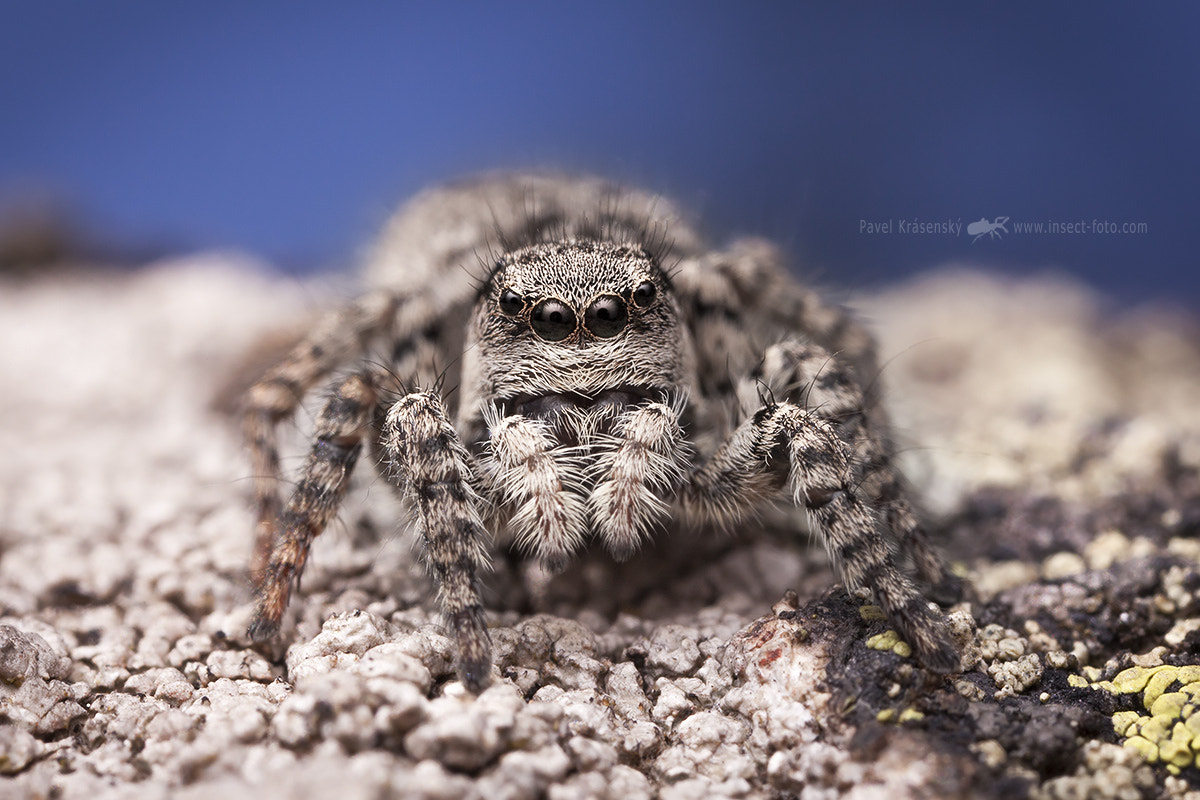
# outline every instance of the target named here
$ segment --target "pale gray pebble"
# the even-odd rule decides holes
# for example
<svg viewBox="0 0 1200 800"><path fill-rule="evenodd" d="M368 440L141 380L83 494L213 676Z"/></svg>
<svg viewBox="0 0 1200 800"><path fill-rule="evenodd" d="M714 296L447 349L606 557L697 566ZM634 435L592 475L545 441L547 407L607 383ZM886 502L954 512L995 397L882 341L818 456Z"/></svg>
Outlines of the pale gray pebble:
<svg viewBox="0 0 1200 800"><path fill-rule="evenodd" d="M412 648L404 642L386 642L368 650L359 661L352 665L351 670L367 677L384 677L414 685L423 695L428 692L432 683L432 674L422 661L412 654Z"/></svg>
<svg viewBox="0 0 1200 800"><path fill-rule="evenodd" d="M604 702L604 696L594 689L565 690L558 686L550 685L541 688L534 696L533 700L539 703L558 706L566 718L569 731L574 735L587 736L615 742L618 738L616 725L613 712Z"/></svg>
<svg viewBox="0 0 1200 800"><path fill-rule="evenodd" d="M88 771L115 782L132 783L144 778L144 768L134 762L127 741L117 738L100 741L95 749L87 754L86 760Z"/></svg>
<svg viewBox="0 0 1200 800"><path fill-rule="evenodd" d="M192 633L179 637L166 655L165 662L170 666L181 668L189 662L202 662L205 658L214 648L213 638L208 633Z"/></svg>
<svg viewBox="0 0 1200 800"><path fill-rule="evenodd" d="M513 686L497 683L474 699L464 692L447 694L430 702L428 719L409 733L404 740L405 751L417 759L434 759L450 768L469 771L478 770L509 747L512 731L524 702Z"/></svg>
<svg viewBox="0 0 1200 800"><path fill-rule="evenodd" d="M696 775L718 782L752 779L757 773L756 761L744 752L744 744L750 735L751 727L747 722L710 711L700 711L682 721L675 732L677 744L664 751L656 761L654 771L670 784Z"/></svg>
<svg viewBox="0 0 1200 800"><path fill-rule="evenodd" d="M170 603L158 602L132 609L126 618L126 623L142 631L135 653L130 659L128 666L133 670L160 666L168 663L168 655L178 640L184 636L195 632L195 624Z"/></svg>
<svg viewBox="0 0 1200 800"><path fill-rule="evenodd" d="M41 638L44 644L57 656L61 659L66 659L70 663L74 641L74 637L51 624L35 617L0 617L0 626L11 626L27 636L35 635ZM68 676L60 674L52 676L67 679Z"/></svg>
<svg viewBox="0 0 1200 800"><path fill-rule="evenodd" d="M73 657L98 668L116 667L128 670L137 644L137 632L119 619L107 620L102 618L91 621L91 629L98 631L100 635L99 641L92 645L84 645L73 649Z"/></svg>
<svg viewBox="0 0 1200 800"><path fill-rule="evenodd" d="M524 666L540 673L540 667L546 663L550 658L554 642L541 617L535 617L523 621L513 627L493 627L490 631L492 641L493 659L496 665L502 669Z"/></svg>
<svg viewBox="0 0 1200 800"><path fill-rule="evenodd" d="M321 740L334 739L351 753L374 746L378 737L400 737L429 716L429 702L414 684L386 676L370 677L346 670L311 674L297 682L291 694L283 699L271 722L272 733L285 746L300 749Z"/></svg>
<svg viewBox="0 0 1200 800"><path fill-rule="evenodd" d="M666 678L659 678L655 684L658 691L658 697L651 712L654 720L668 728L672 727L681 714L689 713L694 709L694 705L688 698L684 690L676 683Z"/></svg>
<svg viewBox="0 0 1200 800"><path fill-rule="evenodd" d="M706 752L710 754L721 744L741 744L749 736L748 723L744 720L740 720L711 711L700 711L683 720L677 728L677 735L680 743L700 752L703 756Z"/></svg>
<svg viewBox="0 0 1200 800"><path fill-rule="evenodd" d="M580 774L571 775L563 781L550 786L547 792L548 800L604 800L610 797L608 778L598 772L584 772Z"/></svg>
<svg viewBox="0 0 1200 800"><path fill-rule="evenodd" d="M123 690L133 694L154 695L162 685L173 682L186 682L186 678L180 670L170 667L160 667L146 670L132 675L124 682Z"/></svg>
<svg viewBox="0 0 1200 800"><path fill-rule="evenodd" d="M710 798L741 798L750 795L751 787L748 781L740 778L721 782L715 782L702 778L690 778L666 785L660 791L659 796L660 800L706 800Z"/></svg>
<svg viewBox="0 0 1200 800"><path fill-rule="evenodd" d="M605 663L597 657L598 643L593 632L577 621L549 616L538 616L517 625L512 659L520 659L523 666L540 668L545 682L555 684L565 689L593 689L598 686L600 674L605 670Z"/></svg>
<svg viewBox="0 0 1200 800"><path fill-rule="evenodd" d="M155 694L156 697L174 705L180 705L192 698L194 691L193 685L188 680L177 680L163 683L156 687Z"/></svg>
<svg viewBox="0 0 1200 800"><path fill-rule="evenodd" d="M595 688L606 665L596 656L599 646L594 633L580 622L546 615L539 615L522 621L514 627L492 630L493 660L500 675L511 676L523 693L531 691L537 684L552 684L571 690L578 688Z"/></svg>
<svg viewBox="0 0 1200 800"><path fill-rule="evenodd" d="M15 725L0 725L0 774L13 774L21 771L44 752L45 746L29 732Z"/></svg>
<svg viewBox="0 0 1200 800"><path fill-rule="evenodd" d="M370 649L390 640L397 631L387 620L365 611L352 611L331 615L323 624L320 633L309 641L290 647L287 656L288 676L295 681L304 675L304 662L316 659L321 662L322 667L311 667L319 671L327 671L324 667L332 668L338 664L340 657L348 655L356 658L347 660L348 664Z"/></svg>
<svg viewBox="0 0 1200 800"><path fill-rule="evenodd" d="M653 796L653 790L648 777L644 774L628 766L619 764L608 773L609 786L608 795L615 800L647 800Z"/></svg>
<svg viewBox="0 0 1200 800"><path fill-rule="evenodd" d="M566 749L578 771L582 772L607 771L617 764L618 756L617 749L607 742L581 736L573 736L566 741Z"/></svg>
<svg viewBox="0 0 1200 800"><path fill-rule="evenodd" d="M642 688L640 672L632 662L625 661L611 666L605 681L605 689L618 713L630 721L646 719L649 714L650 704Z"/></svg>
<svg viewBox="0 0 1200 800"><path fill-rule="evenodd" d="M180 670L170 667L162 667L148 670L129 676L122 686L122 691L133 694L153 696L177 707L193 698L195 690L191 681Z"/></svg>
<svg viewBox="0 0 1200 800"><path fill-rule="evenodd" d="M617 765L606 774L599 772L587 772L569 776L564 780L549 787L547 794L548 800L648 800L654 796L649 780L640 772L624 765Z"/></svg>
<svg viewBox="0 0 1200 800"><path fill-rule="evenodd" d="M987 674L999 685L999 689L994 696L999 699L1019 693L1029 688L1041 680L1044 670L1041 660L1035 652L1009 661L998 661L987 667Z"/></svg>
<svg viewBox="0 0 1200 800"><path fill-rule="evenodd" d="M523 696L529 695L539 685L541 676L539 670L523 667L517 667L515 666L504 669L503 676L512 682L517 688Z"/></svg>
<svg viewBox="0 0 1200 800"><path fill-rule="evenodd" d="M25 632L11 625L0 625L0 682L17 683L31 677L46 679L66 679L70 672L70 660L66 655L55 652L45 638L37 633Z"/></svg>
<svg viewBox="0 0 1200 800"><path fill-rule="evenodd" d="M578 651L567 651L556 649L553 659L544 666L543 679L558 685L568 690L579 689L592 689L598 685L600 676L605 668L604 662Z"/></svg>
<svg viewBox="0 0 1200 800"><path fill-rule="evenodd" d="M76 661L72 666L71 679L76 682L84 683L95 692L111 691L123 686L131 676L129 669L114 666L96 667Z"/></svg>
<svg viewBox="0 0 1200 800"><path fill-rule="evenodd" d="M222 737L248 743L262 740L268 734L270 718L275 714L280 701L280 696L275 684L268 685L252 680L235 680L221 677L195 693L194 702L189 703L184 710L196 717L204 716L206 730Z"/></svg>
<svg viewBox="0 0 1200 800"><path fill-rule="evenodd" d="M337 613L325 621L319 634L309 641L289 648L286 661L289 681L297 682L307 676L349 667L358 662L371 651L386 645L367 659L378 663L360 669L391 671L427 688L434 679L453 673L453 649L449 638L432 626L425 626L412 631L403 631L384 618L364 611ZM403 660L404 655L415 660L416 664Z"/></svg>
<svg viewBox="0 0 1200 800"><path fill-rule="evenodd" d="M655 626L652 622L642 617L622 612L616 618L603 632L596 637L599 652L614 654L618 654L629 647L630 643L648 638Z"/></svg>
<svg viewBox="0 0 1200 800"><path fill-rule="evenodd" d="M733 684L733 677L730 669L722 662L715 658L707 658L692 678L682 677L676 680L676 684L690 695L705 703L711 702L713 698L723 695ZM724 658L727 648L723 648L720 655Z"/></svg>
<svg viewBox="0 0 1200 800"><path fill-rule="evenodd" d="M562 742L568 734L565 711L559 704L530 701L524 705L513 729L513 740L525 748L538 747L550 742Z"/></svg>
<svg viewBox="0 0 1200 800"><path fill-rule="evenodd" d="M205 663L211 679L248 679L260 681L270 681L274 676L273 668L263 656L252 650L216 650L208 654Z"/></svg>
<svg viewBox="0 0 1200 800"><path fill-rule="evenodd" d="M147 726L158 714L171 708L169 704L156 698L136 696L122 692L109 692L94 696L89 707L89 713L80 730L83 739L91 745L127 741L144 738Z"/></svg>
<svg viewBox="0 0 1200 800"><path fill-rule="evenodd" d="M663 741L663 732L656 724L648 720L642 720L628 726L619 740L621 749L630 755L638 759L646 758L659 750Z"/></svg>
<svg viewBox="0 0 1200 800"><path fill-rule="evenodd" d="M441 764L434 760L424 760L417 763L410 773L406 775L402 784L395 787L403 790L405 797L421 798L419 800L461 800L465 798L477 798L482 796L475 786L474 782L467 778L449 771Z"/></svg>
<svg viewBox="0 0 1200 800"><path fill-rule="evenodd" d="M565 776L570 768L570 760L558 745L549 745L533 751L517 751L504 754L494 769L487 772L477 781L476 790L488 800L535 800L544 795L548 787Z"/></svg>
<svg viewBox="0 0 1200 800"><path fill-rule="evenodd" d="M701 663L703 657L697 642L699 637L697 629L675 624L658 627L651 635L645 646L647 667L668 675L679 676L692 674Z"/></svg>
<svg viewBox="0 0 1200 800"><path fill-rule="evenodd" d="M327 715L317 698L310 694L294 694L282 702L271 722L271 733L284 747L298 748L309 744L317 738L321 719Z"/></svg>
<svg viewBox="0 0 1200 800"><path fill-rule="evenodd" d="M150 742L157 741L176 743L187 739L200 727L201 723L197 716L178 709L168 709L156 714L145 726L146 740Z"/></svg>
<svg viewBox="0 0 1200 800"><path fill-rule="evenodd" d="M56 653L43 637L35 633L25 633L10 625L2 625L0 629L0 716L25 732L38 736L46 736L65 729L71 722L88 714L78 701L83 700L91 691L85 684L72 684L62 680L71 674L71 660Z"/></svg>

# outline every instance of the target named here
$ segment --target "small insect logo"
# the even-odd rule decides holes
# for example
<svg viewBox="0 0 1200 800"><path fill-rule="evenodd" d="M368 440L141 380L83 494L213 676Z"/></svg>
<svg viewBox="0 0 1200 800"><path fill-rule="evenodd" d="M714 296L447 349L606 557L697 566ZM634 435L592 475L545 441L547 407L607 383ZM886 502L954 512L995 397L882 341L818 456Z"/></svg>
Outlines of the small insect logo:
<svg viewBox="0 0 1200 800"><path fill-rule="evenodd" d="M988 236L992 238L999 238L1003 235L999 232L1009 233L1005 225L1009 220L1009 216L998 216L992 223L986 218L982 218L978 221L970 223L967 227L967 234L975 237L971 243L974 243L984 236Z"/></svg>

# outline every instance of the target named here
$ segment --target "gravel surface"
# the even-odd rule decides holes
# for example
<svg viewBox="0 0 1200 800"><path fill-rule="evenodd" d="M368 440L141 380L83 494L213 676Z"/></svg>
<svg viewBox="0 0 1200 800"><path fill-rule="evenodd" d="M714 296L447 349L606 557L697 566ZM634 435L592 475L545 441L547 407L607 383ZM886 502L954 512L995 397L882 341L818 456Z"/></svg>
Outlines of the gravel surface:
<svg viewBox="0 0 1200 800"><path fill-rule="evenodd" d="M135 273L74 272L0 284L0 796L72 798L327 797L507 798L910 797L1199 797L1190 687L1199 688L1200 592L1200 341L1194 321L1164 312L1113 313L1077 287L1047 279L1011 283L968 271L928 276L857 304L882 338L887 386L908 469L971 588L950 616L963 653L963 674L934 678L916 666L874 606L836 590L821 547L787 541L752 524L738 537L664 541L624 566L592 553L549 582L515 559L499 558L487 583L498 672L491 688L474 698L453 677L452 654L393 497L364 469L337 526L319 539L281 643L254 647L246 638L250 528L248 469L229 399L267 359L339 294L332 286L273 278L244 257L211 254L152 266ZM310 411L290 434L295 458Z"/></svg>

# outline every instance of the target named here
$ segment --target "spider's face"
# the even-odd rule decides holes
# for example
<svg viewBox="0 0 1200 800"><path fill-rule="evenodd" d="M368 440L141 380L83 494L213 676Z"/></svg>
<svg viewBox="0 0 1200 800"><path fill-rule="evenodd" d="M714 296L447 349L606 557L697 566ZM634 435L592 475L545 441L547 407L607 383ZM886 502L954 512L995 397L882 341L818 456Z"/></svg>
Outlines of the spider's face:
<svg viewBox="0 0 1200 800"><path fill-rule="evenodd" d="M475 307L466 353L464 413L474 414L483 403L492 401L506 413L548 419L572 409L586 411L603 406L618 409L650 399L658 400L686 389L691 384L691 346L677 304L664 271L639 247L590 241L573 241L537 245L505 255Z"/></svg>

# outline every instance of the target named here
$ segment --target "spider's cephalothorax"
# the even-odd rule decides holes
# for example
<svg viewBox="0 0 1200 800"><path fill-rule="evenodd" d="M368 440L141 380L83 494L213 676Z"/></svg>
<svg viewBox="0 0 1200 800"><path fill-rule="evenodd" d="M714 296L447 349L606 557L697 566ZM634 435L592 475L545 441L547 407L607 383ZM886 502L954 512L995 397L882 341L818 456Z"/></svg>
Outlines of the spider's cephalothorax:
<svg viewBox="0 0 1200 800"><path fill-rule="evenodd" d="M871 340L852 320L788 278L775 249L758 240L741 240L725 250L709 250L666 202L593 179L504 174L429 192L395 217L371 262L377 290L329 318L250 391L246 423L257 474L258 533L254 571L259 593L250 635L262 639L275 633L313 541L335 514L364 440L412 507L426 559L457 642L459 676L474 690L488 683L492 659L477 586L493 532L509 537L553 571L593 537L619 558L630 556L655 528L668 523L727 526L785 498L803 510L821 533L848 586L868 586L926 666L946 673L959 663L942 620L895 564L889 542L895 540L927 583L948 581L942 563L930 548L892 464L884 415L865 386L875 377ZM320 380L347 366L317 422L306 468L288 504L280 505L275 427ZM468 262L489 251L491 268L482 285L469 279ZM670 225L671 273L662 264L662 232Z"/></svg>
<svg viewBox="0 0 1200 800"><path fill-rule="evenodd" d="M573 239L540 243L503 255L475 306L466 343L458 427L477 454L483 491L506 500L499 514L517 540L536 553L552 571L560 568L591 531L598 535L618 558L632 555L641 537L668 510L664 496L680 484L686 454L676 408L670 405L690 390L694 366L688 335L665 273L652 256L635 243Z"/></svg>

